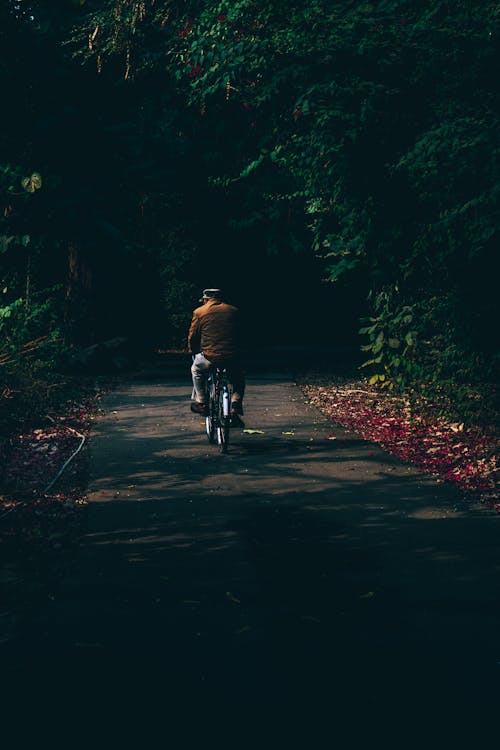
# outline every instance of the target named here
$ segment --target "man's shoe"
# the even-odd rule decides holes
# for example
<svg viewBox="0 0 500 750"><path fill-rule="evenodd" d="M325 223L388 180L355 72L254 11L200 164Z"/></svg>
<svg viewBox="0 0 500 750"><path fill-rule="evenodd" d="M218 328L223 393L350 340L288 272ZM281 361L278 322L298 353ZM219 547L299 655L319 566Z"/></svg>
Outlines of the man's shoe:
<svg viewBox="0 0 500 750"><path fill-rule="evenodd" d="M234 412L233 411L240 416L243 416L244 413L243 408L241 401L233 401L231 404L231 412Z"/></svg>
<svg viewBox="0 0 500 750"><path fill-rule="evenodd" d="M243 421L236 410L235 409L231 409L230 417L230 421L231 427L237 427L244 428L245 425Z"/></svg>
<svg viewBox="0 0 500 750"><path fill-rule="evenodd" d="M193 400L190 407L192 412L203 416L208 416L208 410L204 403L194 402Z"/></svg>

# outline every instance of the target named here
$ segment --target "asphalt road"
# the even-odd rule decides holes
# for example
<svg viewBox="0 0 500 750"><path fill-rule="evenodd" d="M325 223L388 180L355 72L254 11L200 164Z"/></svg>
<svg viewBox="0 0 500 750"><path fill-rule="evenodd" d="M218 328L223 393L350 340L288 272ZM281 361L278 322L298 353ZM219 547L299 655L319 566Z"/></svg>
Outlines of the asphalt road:
<svg viewBox="0 0 500 750"><path fill-rule="evenodd" d="M50 675L62 697L84 688L101 709L118 696L127 713L142 702L168 722L185 715L222 727L238 715L243 733L233 744L238 749L256 726L272 725L279 738L306 729L310 747L324 747L330 727L337 738L342 731L354 748L394 727L405 727L407 741L421 732L429 747L442 747L451 727L463 737L469 729L478 738L498 705L500 665L499 547L500 519L481 508L465 504L454 489L395 459L381 449L331 425L305 399L288 376L277 373L249 379L245 408L246 425L254 434L233 430L228 455L222 455L207 441L202 420L189 412L189 380L175 376L127 383L107 396L91 440L91 469L87 528L77 560L57 591L28 626L7 660L9 679L39 685Z"/></svg>

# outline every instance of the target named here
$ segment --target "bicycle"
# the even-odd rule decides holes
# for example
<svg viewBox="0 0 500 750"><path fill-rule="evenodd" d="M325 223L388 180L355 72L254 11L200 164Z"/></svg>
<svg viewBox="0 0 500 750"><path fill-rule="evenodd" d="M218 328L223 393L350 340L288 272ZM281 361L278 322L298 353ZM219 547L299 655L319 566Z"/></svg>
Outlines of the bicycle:
<svg viewBox="0 0 500 750"><path fill-rule="evenodd" d="M208 399L208 409L209 413L206 417L206 431L210 443L218 443L221 453L226 453L229 441L229 437L231 422L230 410L231 406L232 386L229 379L229 374L227 369L216 365L212 365L209 370L207 379Z"/></svg>

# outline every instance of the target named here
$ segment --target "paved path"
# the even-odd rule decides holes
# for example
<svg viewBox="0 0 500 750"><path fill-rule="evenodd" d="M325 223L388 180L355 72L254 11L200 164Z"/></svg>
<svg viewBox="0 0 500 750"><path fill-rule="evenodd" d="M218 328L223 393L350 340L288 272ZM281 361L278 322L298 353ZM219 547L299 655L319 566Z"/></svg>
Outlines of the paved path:
<svg viewBox="0 0 500 750"><path fill-rule="evenodd" d="M330 425L315 409L305 404L299 388L279 374L249 381L246 403L246 427L264 432L251 435L234 430L228 455L221 455L206 440L203 421L188 411L189 382L175 377L127 384L108 395L93 435L87 533L78 560L54 598L37 619L22 646L26 658L54 670L63 685L71 673L107 695L123 690L133 699L151 691L161 705L191 706L196 711L212 702L230 713L243 705L259 714L301 711L356 729L390 713L409 723L424 713L426 726L451 711L487 710L498 701L497 682L500 670L499 519L480 508L464 508L454 490L405 465L373 445Z"/></svg>

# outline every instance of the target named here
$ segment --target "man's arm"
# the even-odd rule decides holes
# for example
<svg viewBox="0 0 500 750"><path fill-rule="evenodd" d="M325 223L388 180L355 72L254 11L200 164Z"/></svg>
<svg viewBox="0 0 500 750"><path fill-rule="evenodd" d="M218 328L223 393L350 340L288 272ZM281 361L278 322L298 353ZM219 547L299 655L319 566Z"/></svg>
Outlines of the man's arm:
<svg viewBox="0 0 500 750"><path fill-rule="evenodd" d="M198 317L194 312L193 315L188 335L188 349L194 354L199 353L201 348L201 339L200 322Z"/></svg>

